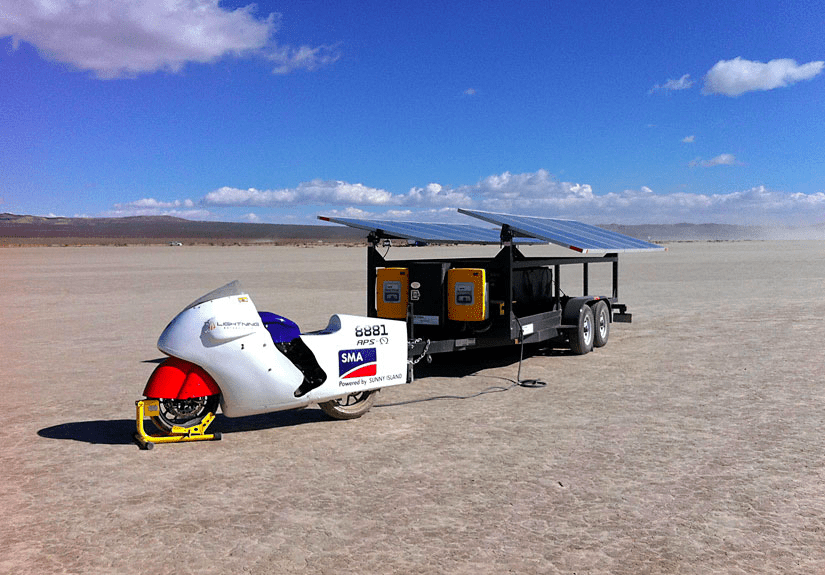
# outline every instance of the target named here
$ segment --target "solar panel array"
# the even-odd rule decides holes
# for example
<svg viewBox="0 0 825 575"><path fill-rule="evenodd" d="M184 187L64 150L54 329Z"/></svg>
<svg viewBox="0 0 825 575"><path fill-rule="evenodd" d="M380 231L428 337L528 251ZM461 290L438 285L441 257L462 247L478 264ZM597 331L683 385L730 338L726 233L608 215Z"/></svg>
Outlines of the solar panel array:
<svg viewBox="0 0 825 575"><path fill-rule="evenodd" d="M508 226L515 235L522 235L569 248L582 253L595 252L624 252L633 251L664 250L664 247L622 234L572 220L568 220L504 214L472 210L459 209L458 212L501 226Z"/></svg>
<svg viewBox="0 0 825 575"><path fill-rule="evenodd" d="M506 226L511 232L513 243L526 244L551 243L583 253L594 252L615 252L665 250L661 246L577 221L505 214L473 210L459 209L460 213L471 216L496 225L496 229L465 224L429 223L330 217L318 216L322 220L337 223L375 233L381 237L403 239L428 243L501 244L501 230Z"/></svg>
<svg viewBox="0 0 825 575"><path fill-rule="evenodd" d="M377 233L383 237L403 239L431 243L501 244L500 230L467 224L430 223L344 218L338 218L319 216L321 220L342 224L351 227ZM518 243L542 243L532 239L521 239Z"/></svg>

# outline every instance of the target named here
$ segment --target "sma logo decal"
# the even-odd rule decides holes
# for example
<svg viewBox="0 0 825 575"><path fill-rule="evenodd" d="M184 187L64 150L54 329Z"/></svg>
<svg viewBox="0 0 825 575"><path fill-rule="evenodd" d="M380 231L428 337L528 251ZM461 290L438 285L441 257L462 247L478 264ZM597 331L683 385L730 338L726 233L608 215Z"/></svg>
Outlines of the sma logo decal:
<svg viewBox="0 0 825 575"><path fill-rule="evenodd" d="M376 375L377 371L377 359L376 348L363 348L351 350L343 350L339 352L339 377L343 379L366 377Z"/></svg>

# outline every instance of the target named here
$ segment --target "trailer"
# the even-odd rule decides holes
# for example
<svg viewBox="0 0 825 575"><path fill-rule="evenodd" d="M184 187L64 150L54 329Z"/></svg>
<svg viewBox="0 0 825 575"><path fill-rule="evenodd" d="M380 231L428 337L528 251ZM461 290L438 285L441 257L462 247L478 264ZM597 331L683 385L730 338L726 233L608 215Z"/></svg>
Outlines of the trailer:
<svg viewBox="0 0 825 575"><path fill-rule="evenodd" d="M618 252L663 249L659 246L578 222L459 209L460 213L485 221L487 226L367 220L319 216L323 219L367 231L367 317L334 314L325 329L302 334L297 324L280 315L258 310L238 282L232 282L197 299L170 321L158 340L158 348L169 357L156 367L144 389L145 399L136 402L136 442L147 450L155 443L218 440L220 433L206 433L219 404L227 418L301 408L315 402L330 416L339 420L359 417L370 409L380 388L412 382L415 363L436 354L555 341L568 345L574 354L585 354L608 343L611 322L629 322L633 318L618 296ZM411 258L387 259L390 247L398 240L416 244L466 244L499 245L499 252L489 257ZM613 273L611 294L590 294L590 267L596 264L609 265ZM557 244L578 252L573 257L528 257L522 250L530 244ZM582 266L582 295L569 295L561 289L562 270L574 265ZM145 417L152 419L162 434L152 436L143 428ZM521 360L516 384L537 387L545 382L520 379Z"/></svg>
<svg viewBox="0 0 825 575"><path fill-rule="evenodd" d="M462 224L407 222L318 216L322 220L368 231L367 262L367 316L378 318L403 320L407 323L409 358L416 361L433 355L473 349L546 342L568 345L573 354L582 355L607 344L612 322L632 322L627 305L619 301L619 252L666 250L661 246L576 221L458 209L459 213L473 217L496 227ZM411 258L387 259L392 240L403 240L413 245L475 244L500 246L498 252L489 257ZM610 294L590 294L590 270L593 265L611 266L612 289ZM521 248L539 244L555 244L578 252L575 256L547 257L527 257ZM561 274L571 266L581 266L582 295L569 295L561 289ZM366 345L383 336L366 327L358 335ZM382 246L388 249L383 255L379 251Z"/></svg>

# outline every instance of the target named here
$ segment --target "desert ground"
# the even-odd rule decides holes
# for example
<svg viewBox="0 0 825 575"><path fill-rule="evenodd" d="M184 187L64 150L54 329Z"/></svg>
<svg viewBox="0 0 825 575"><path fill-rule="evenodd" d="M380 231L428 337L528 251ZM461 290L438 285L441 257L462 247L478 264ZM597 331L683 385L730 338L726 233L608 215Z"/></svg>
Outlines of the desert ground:
<svg viewBox="0 0 825 575"><path fill-rule="evenodd" d="M528 348L521 376L546 380L543 388L515 387L518 352L436 358L411 384L383 390L371 412L353 421L329 421L318 408L233 419L219 416L211 429L223 431L223 441L165 445L143 452L133 442L135 402L161 354L155 347L158 335L177 312L202 294L239 278L259 308L290 317L306 331L323 327L332 313L365 314L365 248L159 246L20 248L0 249L0 485L0 573L191 574L551 573L576 574L825 573L825 316L820 301L825 290L825 241L671 243L667 252L621 255L620 296L633 314L633 324L614 324L608 346L581 357L559 349ZM452 248L461 254L494 253L496 248ZM399 258L434 248L407 248ZM551 249L530 247L528 256Z"/></svg>

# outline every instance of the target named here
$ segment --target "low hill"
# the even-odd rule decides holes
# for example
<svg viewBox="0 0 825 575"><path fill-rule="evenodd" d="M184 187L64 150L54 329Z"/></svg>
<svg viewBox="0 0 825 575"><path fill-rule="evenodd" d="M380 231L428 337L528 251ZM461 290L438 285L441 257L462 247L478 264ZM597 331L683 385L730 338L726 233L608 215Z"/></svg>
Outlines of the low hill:
<svg viewBox="0 0 825 575"><path fill-rule="evenodd" d="M362 242L365 232L341 226L268 224L194 221L168 216L140 216L120 218L85 218L45 217L0 213L0 242L7 245L22 244L82 244L165 243L175 241L187 243L267 243L284 244L313 242L340 243Z"/></svg>

